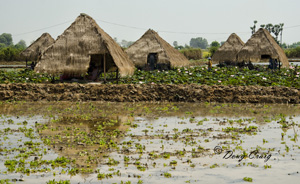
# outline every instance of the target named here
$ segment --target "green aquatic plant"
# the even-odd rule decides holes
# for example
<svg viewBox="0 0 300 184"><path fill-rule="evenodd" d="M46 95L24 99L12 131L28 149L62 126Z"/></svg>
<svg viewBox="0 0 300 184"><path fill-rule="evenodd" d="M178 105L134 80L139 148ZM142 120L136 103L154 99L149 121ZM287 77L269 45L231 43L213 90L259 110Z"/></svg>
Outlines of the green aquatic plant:
<svg viewBox="0 0 300 184"><path fill-rule="evenodd" d="M243 180L247 182L253 182L253 179L249 177L244 177Z"/></svg>
<svg viewBox="0 0 300 184"><path fill-rule="evenodd" d="M168 178L172 177L171 173L165 172L164 175L164 177Z"/></svg>

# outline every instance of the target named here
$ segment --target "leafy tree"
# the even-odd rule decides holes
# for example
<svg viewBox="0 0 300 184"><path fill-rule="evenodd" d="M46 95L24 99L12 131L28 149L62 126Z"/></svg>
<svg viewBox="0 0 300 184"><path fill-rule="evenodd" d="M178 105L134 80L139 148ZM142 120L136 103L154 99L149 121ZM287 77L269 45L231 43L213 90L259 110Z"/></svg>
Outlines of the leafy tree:
<svg viewBox="0 0 300 184"><path fill-rule="evenodd" d="M286 49L285 52L286 56L289 58L299 58L300 56L300 46L299 46L295 48Z"/></svg>
<svg viewBox="0 0 300 184"><path fill-rule="evenodd" d="M189 49L191 48L189 45L185 44L184 48Z"/></svg>
<svg viewBox="0 0 300 184"><path fill-rule="evenodd" d="M216 51L217 51L219 47L210 47L209 50L211 58L212 57Z"/></svg>
<svg viewBox="0 0 300 184"><path fill-rule="evenodd" d="M8 33L4 33L0 35L0 43L2 43L6 45L7 46L13 45L12 36L12 35Z"/></svg>
<svg viewBox="0 0 300 184"><path fill-rule="evenodd" d="M254 24L253 27L250 27L252 35L253 34L256 32L256 28L257 20L254 20Z"/></svg>
<svg viewBox="0 0 300 184"><path fill-rule="evenodd" d="M25 49L26 47L26 42L23 40L21 40L14 46L18 49Z"/></svg>
<svg viewBox="0 0 300 184"><path fill-rule="evenodd" d="M219 42L215 41L214 41L209 45L212 47L220 47L220 46Z"/></svg>
<svg viewBox="0 0 300 184"><path fill-rule="evenodd" d="M184 49L185 48L181 45L180 45L176 47L175 48L175 49L180 50Z"/></svg>
<svg viewBox="0 0 300 184"><path fill-rule="evenodd" d="M120 47L127 48L135 42L130 41L122 40L120 44L122 46Z"/></svg>
<svg viewBox="0 0 300 184"><path fill-rule="evenodd" d="M272 33L273 24L270 23L266 25L265 28L267 30L271 33Z"/></svg>
<svg viewBox="0 0 300 184"><path fill-rule="evenodd" d="M288 48L288 45L285 43L281 44L280 43L281 48L285 48L284 49Z"/></svg>
<svg viewBox="0 0 300 184"><path fill-rule="evenodd" d="M298 42L296 42L290 45L289 44L289 48L293 48L300 47L300 41Z"/></svg>
<svg viewBox="0 0 300 184"><path fill-rule="evenodd" d="M7 46L3 43L0 43L0 49L5 48Z"/></svg>
<svg viewBox="0 0 300 184"><path fill-rule="evenodd" d="M277 39L278 41L278 36L281 31L282 27L281 29L280 25L274 25L272 28L272 32L274 33L276 41Z"/></svg>
<svg viewBox="0 0 300 184"><path fill-rule="evenodd" d="M174 40L173 45L175 48L178 47L178 43L179 42L175 41Z"/></svg>
<svg viewBox="0 0 300 184"><path fill-rule="evenodd" d="M282 44L282 35L284 23L281 23L273 25L274 24L268 23L270 24L261 24L260 27L265 29L269 31L270 33L274 35L274 38L276 42L281 44ZM280 34L280 42L279 42L278 37ZM253 29L252 28L254 27L250 27L253 32ZM257 21L256 22L257 24Z"/></svg>
<svg viewBox="0 0 300 184"><path fill-rule="evenodd" d="M206 39L201 37L196 37L198 38L191 38L190 43L190 47L197 48L206 49L208 45L208 43Z"/></svg>
<svg viewBox="0 0 300 184"><path fill-rule="evenodd" d="M13 45L12 36L11 34L7 33L2 33L4 34L0 35L0 61L17 61L21 59L20 56L20 52L24 50L26 47L26 43L24 40L20 40L16 45Z"/></svg>

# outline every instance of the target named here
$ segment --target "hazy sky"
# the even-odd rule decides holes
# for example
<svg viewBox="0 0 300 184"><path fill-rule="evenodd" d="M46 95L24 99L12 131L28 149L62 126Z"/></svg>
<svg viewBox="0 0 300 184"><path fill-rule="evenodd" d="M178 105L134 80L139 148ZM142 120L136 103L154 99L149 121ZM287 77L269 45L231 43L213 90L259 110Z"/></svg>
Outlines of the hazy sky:
<svg viewBox="0 0 300 184"><path fill-rule="evenodd" d="M245 43L251 35L250 25L252 27L254 19L258 21L258 25L270 23L275 24L284 23L283 37L283 41L289 44L300 41L300 0L79 0L78 0L0 0L0 34L4 33L11 33L15 44L21 39L25 40L28 46L34 40L38 38L42 33L47 32L55 39L73 22L80 13L86 13L95 19L100 27L112 37L117 37L119 42L124 39L128 41L135 41L141 37L147 29L151 28L158 32L160 36L172 45L173 41L178 41L179 45L189 44L190 38L201 37L206 38L210 44L213 41L225 41L231 33L237 33Z"/></svg>

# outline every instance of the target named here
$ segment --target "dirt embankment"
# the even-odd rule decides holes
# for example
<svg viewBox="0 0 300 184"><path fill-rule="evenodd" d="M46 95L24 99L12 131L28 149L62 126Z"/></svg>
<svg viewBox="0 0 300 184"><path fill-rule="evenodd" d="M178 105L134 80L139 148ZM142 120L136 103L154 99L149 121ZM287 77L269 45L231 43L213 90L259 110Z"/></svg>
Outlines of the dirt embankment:
<svg viewBox="0 0 300 184"><path fill-rule="evenodd" d="M244 86L211 86L191 84L189 85L163 85L157 84L115 85L93 84L0 84L0 100L3 101L7 100L26 101L38 101L42 100L47 101L100 101L123 102L134 102L145 101L149 102L153 101L172 102L205 102L250 103L300 103L300 90L295 88L279 87Z"/></svg>

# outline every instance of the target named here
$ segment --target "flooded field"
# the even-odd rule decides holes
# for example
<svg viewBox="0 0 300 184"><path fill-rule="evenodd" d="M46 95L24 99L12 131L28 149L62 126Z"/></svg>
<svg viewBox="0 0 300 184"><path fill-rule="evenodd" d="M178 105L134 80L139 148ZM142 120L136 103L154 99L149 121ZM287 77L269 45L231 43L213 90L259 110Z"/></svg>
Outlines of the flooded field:
<svg viewBox="0 0 300 184"><path fill-rule="evenodd" d="M0 183L149 183L243 183L247 182L266 183L296 183L300 178L300 146L299 142L300 128L300 105L238 104L200 103L71 103L64 102L45 103L18 103L0 104Z"/></svg>

